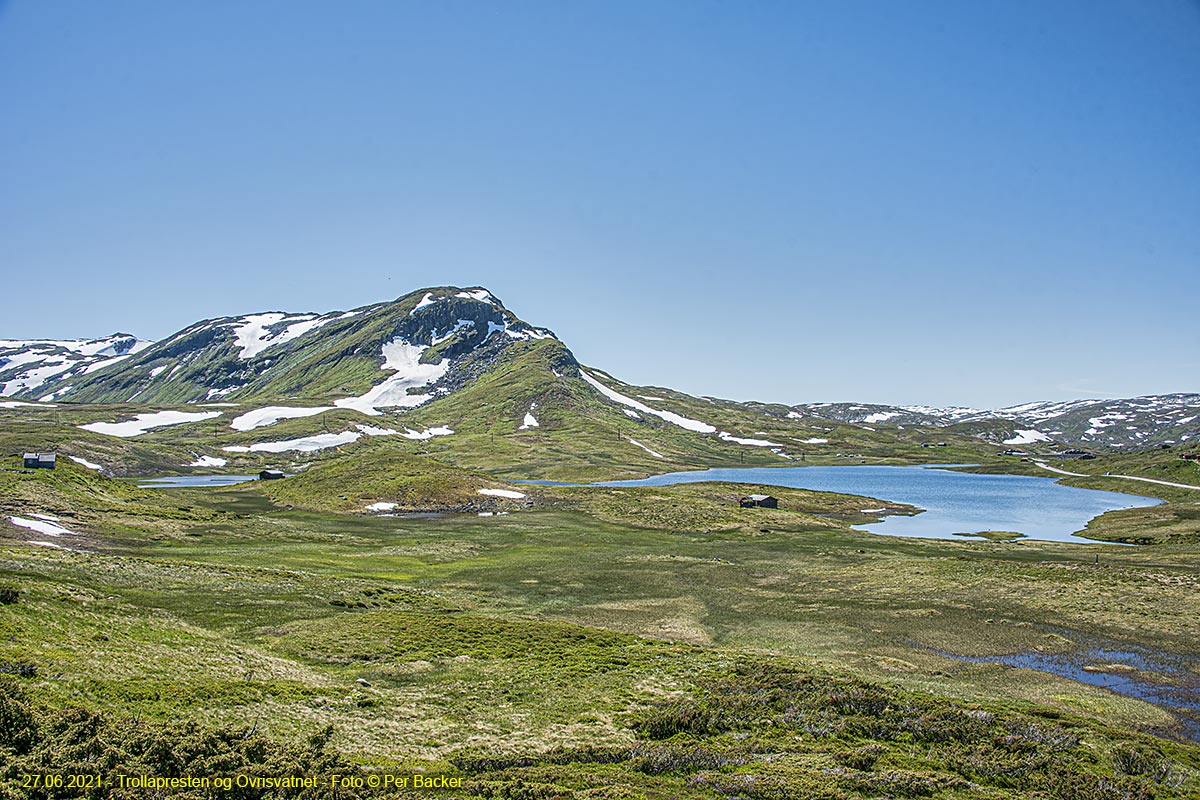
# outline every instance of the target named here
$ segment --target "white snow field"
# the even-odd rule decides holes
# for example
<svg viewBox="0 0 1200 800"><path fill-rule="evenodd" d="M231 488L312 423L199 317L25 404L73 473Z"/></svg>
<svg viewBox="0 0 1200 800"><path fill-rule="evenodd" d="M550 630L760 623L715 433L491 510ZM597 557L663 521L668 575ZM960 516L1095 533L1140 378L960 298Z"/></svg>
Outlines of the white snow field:
<svg viewBox="0 0 1200 800"><path fill-rule="evenodd" d="M1029 444L1045 441L1051 441L1050 437L1039 431L1035 430L1016 430L1013 437L1003 441L1004 444L1016 445Z"/></svg>
<svg viewBox="0 0 1200 800"><path fill-rule="evenodd" d="M165 427L211 419L221 415L220 411L206 412L161 411L137 414L134 419L118 423L95 422L77 426L79 428L102 434L124 438L135 437L156 428Z"/></svg>
<svg viewBox="0 0 1200 800"><path fill-rule="evenodd" d="M65 534L72 535L79 535L74 532L52 522L38 519L28 519L16 516L10 516L9 521L14 525L35 531L42 534L55 537ZM29 515L32 516L47 516L45 515Z"/></svg>
<svg viewBox="0 0 1200 800"><path fill-rule="evenodd" d="M721 440L747 446L766 447L783 447L784 445L766 440L737 437L723 431L718 435Z"/></svg>
<svg viewBox="0 0 1200 800"><path fill-rule="evenodd" d="M227 460L222 458L204 455L197 458L198 459L184 466L191 467L210 467L219 468L227 465Z"/></svg>
<svg viewBox="0 0 1200 800"><path fill-rule="evenodd" d="M453 435L454 431L447 426L439 426L420 431L416 431L406 428L404 433L399 433L402 437L413 440L427 440L436 437Z"/></svg>
<svg viewBox="0 0 1200 800"><path fill-rule="evenodd" d="M528 495L517 491L501 489L487 488L482 488L477 490L477 494L513 499L519 499L524 498Z"/></svg>
<svg viewBox="0 0 1200 800"><path fill-rule="evenodd" d="M279 453L288 451L311 452L351 443L358 440L363 434L355 431L346 431L338 434L329 433L303 437L295 439L257 443L247 446L236 445L223 447L223 451L236 453L257 452L268 452Z"/></svg>
<svg viewBox="0 0 1200 800"><path fill-rule="evenodd" d="M113 335L102 339L82 340L0 340L0 354L6 371L26 365L31 365L0 386L0 395L10 395L39 388L52 378L64 373L75 375L93 371L126 358L150 346L153 342L140 340L128 335ZM46 396L51 397L65 393L71 387L62 387Z"/></svg>
<svg viewBox="0 0 1200 800"><path fill-rule="evenodd" d="M89 469L97 471L102 471L104 466L92 462L82 457L68 455L68 458L73 461Z"/></svg>
<svg viewBox="0 0 1200 800"><path fill-rule="evenodd" d="M270 406L253 410L240 415L231 421L230 427L239 431L246 431L261 427L270 426L283 419L304 418L332 410L333 406L309 407L297 407Z"/></svg>
<svg viewBox="0 0 1200 800"><path fill-rule="evenodd" d="M529 411L525 415L522 423L518 429L523 430L540 426L538 420L534 417L533 412L537 407L537 403L533 402L530 407Z"/></svg>
<svg viewBox="0 0 1200 800"><path fill-rule="evenodd" d="M236 323L226 323L234 328L235 344L241 348L239 358L243 360L253 358L267 349L293 340L330 322L352 316L358 312L333 312L323 316L311 313L301 314L287 314L279 312L246 315ZM289 324L273 332L268 329L285 322Z"/></svg>
<svg viewBox="0 0 1200 800"><path fill-rule="evenodd" d="M408 390L427 386L442 378L449 369L449 359L443 359L437 364L422 364L419 360L422 354L428 347L409 343L398 337L382 346L383 363L380 370L394 370L395 374L390 376L361 396L336 400L334 406L353 409L370 416L381 416L380 408L404 407L409 408L418 406L432 398L433 394L410 394Z"/></svg>

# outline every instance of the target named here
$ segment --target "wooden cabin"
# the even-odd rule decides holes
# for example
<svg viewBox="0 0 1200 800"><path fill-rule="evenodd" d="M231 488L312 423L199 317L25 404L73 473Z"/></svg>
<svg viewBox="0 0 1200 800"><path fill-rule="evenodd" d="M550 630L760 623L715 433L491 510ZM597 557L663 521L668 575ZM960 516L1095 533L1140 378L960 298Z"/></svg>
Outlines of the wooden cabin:
<svg viewBox="0 0 1200 800"><path fill-rule="evenodd" d="M778 499L772 496L760 494L754 494L741 498L740 502L740 506L744 508L758 507L767 508L778 508Z"/></svg>
<svg viewBox="0 0 1200 800"><path fill-rule="evenodd" d="M52 453L23 453L23 464L26 469L55 469L56 465L56 454Z"/></svg>

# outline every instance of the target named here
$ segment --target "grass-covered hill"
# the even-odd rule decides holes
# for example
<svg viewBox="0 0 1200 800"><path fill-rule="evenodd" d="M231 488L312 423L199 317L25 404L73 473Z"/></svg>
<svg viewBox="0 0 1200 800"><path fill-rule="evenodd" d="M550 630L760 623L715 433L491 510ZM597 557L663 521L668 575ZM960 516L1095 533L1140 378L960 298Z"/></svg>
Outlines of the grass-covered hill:
<svg viewBox="0 0 1200 800"><path fill-rule="evenodd" d="M79 402L193 403L256 398L306 400L316 403L359 396L382 380L381 367L392 359L399 365L430 379L411 386L448 391L486 369L488 361L514 342L553 336L521 321L486 290L436 287L411 293L392 302L319 315L275 312L200 321L121 361L75 379L69 392L59 392L59 398ZM385 346L401 341L410 350L397 356L385 351ZM431 367L448 361L445 371L417 368L418 363Z"/></svg>

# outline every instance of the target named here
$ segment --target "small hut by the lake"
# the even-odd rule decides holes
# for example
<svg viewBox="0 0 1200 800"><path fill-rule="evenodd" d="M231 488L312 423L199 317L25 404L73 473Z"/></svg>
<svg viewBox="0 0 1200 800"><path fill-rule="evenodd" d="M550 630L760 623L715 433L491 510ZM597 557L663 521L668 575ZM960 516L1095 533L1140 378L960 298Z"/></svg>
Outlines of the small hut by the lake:
<svg viewBox="0 0 1200 800"><path fill-rule="evenodd" d="M778 508L778 499L770 495L758 494L753 494L740 499L740 506L744 508L758 507L767 508Z"/></svg>

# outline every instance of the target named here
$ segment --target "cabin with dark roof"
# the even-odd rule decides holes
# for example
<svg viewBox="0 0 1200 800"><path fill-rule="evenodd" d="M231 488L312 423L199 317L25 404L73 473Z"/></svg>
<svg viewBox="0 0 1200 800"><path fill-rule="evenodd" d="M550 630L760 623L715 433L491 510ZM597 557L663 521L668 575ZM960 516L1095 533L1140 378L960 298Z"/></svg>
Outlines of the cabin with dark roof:
<svg viewBox="0 0 1200 800"><path fill-rule="evenodd" d="M754 494L741 498L740 503L740 507L747 508L758 507L778 509L778 499L772 496L760 494Z"/></svg>
<svg viewBox="0 0 1200 800"><path fill-rule="evenodd" d="M23 464L26 469L55 469L56 465L56 454L52 453L23 453Z"/></svg>
<svg viewBox="0 0 1200 800"><path fill-rule="evenodd" d="M259 476L259 480L275 480L285 478L285 473L279 470L269 469L260 471Z"/></svg>

